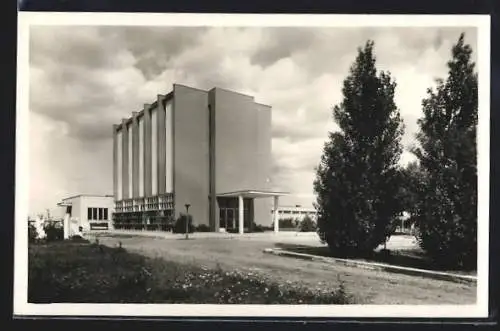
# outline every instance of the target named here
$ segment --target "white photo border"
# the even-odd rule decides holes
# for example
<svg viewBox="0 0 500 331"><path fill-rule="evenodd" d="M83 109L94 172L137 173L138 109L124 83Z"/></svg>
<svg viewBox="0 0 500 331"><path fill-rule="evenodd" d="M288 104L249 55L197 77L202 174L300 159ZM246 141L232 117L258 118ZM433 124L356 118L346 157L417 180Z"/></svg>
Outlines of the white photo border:
<svg viewBox="0 0 500 331"><path fill-rule="evenodd" d="M99 13L19 12L18 17L16 152L16 169L14 265L14 316L120 316L137 317L154 316L177 317L273 317L374 318L488 318L489 214L490 118L490 15L357 15L239 14L209 14ZM35 25L67 26L72 25L91 26L217 26L276 27L281 26L328 27L477 27L478 40L477 57L479 114L478 129L478 260L477 302L473 305L232 305L234 309L229 310L226 305L204 304L34 304L27 302L28 274L28 254L27 225L29 186L29 93L29 37L30 27Z"/></svg>

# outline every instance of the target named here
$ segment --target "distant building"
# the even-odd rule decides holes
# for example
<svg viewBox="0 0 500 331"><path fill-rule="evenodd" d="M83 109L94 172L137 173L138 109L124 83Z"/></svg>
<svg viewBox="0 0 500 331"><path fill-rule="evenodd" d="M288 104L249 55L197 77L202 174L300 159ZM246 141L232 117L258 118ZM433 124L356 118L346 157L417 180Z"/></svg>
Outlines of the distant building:
<svg viewBox="0 0 500 331"><path fill-rule="evenodd" d="M317 221L317 211L313 208L309 208L303 207L299 205L294 206L279 206L278 211L278 215L279 219L287 219L291 218L299 221L303 220L305 216L309 216L312 220ZM275 212L272 208L271 213Z"/></svg>
<svg viewBox="0 0 500 331"><path fill-rule="evenodd" d="M62 199L63 200L57 205L65 208L65 213L76 223L78 227L82 227L82 230L86 231L94 229L109 229L112 225L112 216L114 209L114 197L111 195L86 195L82 194Z"/></svg>
<svg viewBox="0 0 500 331"><path fill-rule="evenodd" d="M145 104L142 110L132 113L132 118L122 119L121 124L113 126L114 193L115 203L114 224L116 228L165 230L169 222L186 212L185 205L190 204L189 212L196 225L206 224L212 231L235 230L241 233L252 230L253 224L271 224L277 215L268 215L272 206L278 206L278 197L284 193L271 190L271 107L254 101L254 97L215 87L208 91L175 84L171 92L165 95L158 95L153 104Z"/></svg>

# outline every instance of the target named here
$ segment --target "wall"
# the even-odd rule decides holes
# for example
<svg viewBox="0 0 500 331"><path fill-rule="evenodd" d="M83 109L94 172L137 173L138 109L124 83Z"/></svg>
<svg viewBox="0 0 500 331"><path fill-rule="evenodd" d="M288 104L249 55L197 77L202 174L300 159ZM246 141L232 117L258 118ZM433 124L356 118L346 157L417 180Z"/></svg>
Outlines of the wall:
<svg viewBox="0 0 500 331"><path fill-rule="evenodd" d="M117 194L116 198L117 200L121 200L123 196L122 193L122 187L123 183L122 174L122 159L123 155L122 146L122 131L120 130L117 134Z"/></svg>
<svg viewBox="0 0 500 331"><path fill-rule="evenodd" d="M139 169L138 173L139 179L138 177L139 185L139 196L142 197L144 196L144 116L141 116L138 121L139 139Z"/></svg>
<svg viewBox="0 0 500 331"><path fill-rule="evenodd" d="M256 190L270 190L271 154L271 107L255 103L253 97L222 89L216 88L209 92L214 94L215 108L215 169L216 193L223 193L249 189ZM272 216L270 212L272 204L272 197L255 199L254 204L254 218L257 224L269 225L272 221ZM218 210L215 216L218 217Z"/></svg>
<svg viewBox="0 0 500 331"><path fill-rule="evenodd" d="M254 167L259 160L255 158L255 140L257 133L256 129L257 119L253 98L252 97L221 89L216 88L211 91L215 96L215 173L216 189L217 194L253 188L258 181L257 174Z"/></svg>
<svg viewBox="0 0 500 331"><path fill-rule="evenodd" d="M174 178L173 182L175 194L175 210L176 216L185 212L184 204L191 203L190 211L196 224L208 224L209 200L209 177L208 118L208 99L207 92L175 84L174 89L173 109L174 137L173 141L174 161Z"/></svg>
<svg viewBox="0 0 500 331"><path fill-rule="evenodd" d="M112 215L114 208L114 204L113 197L89 196L81 196L73 200L73 204L78 203L79 212L80 216L79 215L80 220L79 224L86 230L90 230L90 224L88 218L88 208L108 208L108 221L112 221Z"/></svg>
<svg viewBox="0 0 500 331"><path fill-rule="evenodd" d="M157 195L158 191L158 161L157 145L158 141L157 131L157 127L158 111L156 107L151 109L151 136L147 138L151 140L151 188L153 196Z"/></svg>
<svg viewBox="0 0 500 331"><path fill-rule="evenodd" d="M173 193L173 183L174 177L173 160L174 156L173 149L173 138L174 140L173 131L173 103L172 99L168 99L166 103L165 108L165 146L166 150L165 163L165 177L166 175L165 184L165 192L169 193Z"/></svg>
<svg viewBox="0 0 500 331"><path fill-rule="evenodd" d="M128 153L128 196L129 198L133 197L133 147L133 127L131 124L127 126L128 138L128 147L127 145Z"/></svg>
<svg viewBox="0 0 500 331"><path fill-rule="evenodd" d="M255 103L256 112L256 125L257 131L256 138L256 153L258 161L255 166L258 189L265 190L271 190L272 175L272 145L271 122L272 110L270 106ZM256 199L254 204L255 220L256 224L267 226L271 225L273 221L271 210L273 206L273 197Z"/></svg>
<svg viewBox="0 0 500 331"><path fill-rule="evenodd" d="M71 218L75 218L78 219L78 223L79 223L86 220L86 214L84 219L83 217L82 219L81 206L81 200L79 197L76 197L67 201L70 201L72 205L72 209Z"/></svg>

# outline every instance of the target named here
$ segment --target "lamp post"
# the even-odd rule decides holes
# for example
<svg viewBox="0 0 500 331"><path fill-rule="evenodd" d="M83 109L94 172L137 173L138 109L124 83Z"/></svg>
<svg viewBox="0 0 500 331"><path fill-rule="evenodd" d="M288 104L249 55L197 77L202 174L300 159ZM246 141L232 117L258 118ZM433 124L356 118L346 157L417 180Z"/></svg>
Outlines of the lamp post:
<svg viewBox="0 0 500 331"><path fill-rule="evenodd" d="M190 204L185 204L186 211L185 234L185 239L188 239L189 229L189 211Z"/></svg>

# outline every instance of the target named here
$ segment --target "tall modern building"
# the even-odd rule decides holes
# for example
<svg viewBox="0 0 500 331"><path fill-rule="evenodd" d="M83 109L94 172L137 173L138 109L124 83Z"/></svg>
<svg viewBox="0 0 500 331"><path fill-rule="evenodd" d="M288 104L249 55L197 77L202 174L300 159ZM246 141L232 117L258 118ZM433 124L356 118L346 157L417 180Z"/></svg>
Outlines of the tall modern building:
<svg viewBox="0 0 500 331"><path fill-rule="evenodd" d="M271 190L271 107L254 101L254 97L218 88L207 91L175 84L171 92L165 95L158 95L156 100L128 118L113 126L114 145L113 149L115 212L113 216L115 228L152 229L165 229L168 222L186 211L185 206L189 204L189 212L197 225L206 224L214 231L229 230L242 232L251 231L254 224L270 225L278 216L278 197L284 193ZM274 222L277 232L278 222Z"/></svg>

